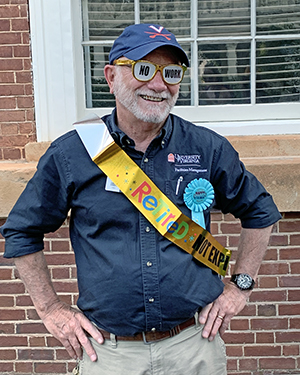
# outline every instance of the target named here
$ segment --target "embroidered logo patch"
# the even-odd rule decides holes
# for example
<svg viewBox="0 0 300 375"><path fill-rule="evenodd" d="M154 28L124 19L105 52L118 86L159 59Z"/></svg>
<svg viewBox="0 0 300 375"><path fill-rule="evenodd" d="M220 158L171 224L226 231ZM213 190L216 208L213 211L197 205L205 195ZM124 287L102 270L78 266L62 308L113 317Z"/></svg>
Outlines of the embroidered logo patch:
<svg viewBox="0 0 300 375"><path fill-rule="evenodd" d="M158 28L157 28L153 25L152 25L148 27L154 30L154 32L148 32L146 31L144 32L151 35L149 37L153 39L157 37L158 36L162 36L166 38L166 39L170 41L171 40L170 36L172 35L170 34L163 34L162 32L164 28L162 26Z"/></svg>
<svg viewBox="0 0 300 375"><path fill-rule="evenodd" d="M168 155L168 162L170 163L174 163L175 171L176 172L190 172L194 173L207 172L207 169L202 169L201 166L201 155L197 154L191 155L183 154L185 155L175 153L171 153L169 154Z"/></svg>

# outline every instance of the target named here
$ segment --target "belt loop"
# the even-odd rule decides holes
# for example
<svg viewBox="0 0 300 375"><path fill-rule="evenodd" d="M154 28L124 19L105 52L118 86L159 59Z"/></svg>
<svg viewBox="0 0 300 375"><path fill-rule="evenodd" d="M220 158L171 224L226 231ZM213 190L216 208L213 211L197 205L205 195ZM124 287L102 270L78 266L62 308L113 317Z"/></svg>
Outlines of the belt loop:
<svg viewBox="0 0 300 375"><path fill-rule="evenodd" d="M199 312L197 311L194 316L195 320L196 329L200 327L199 316Z"/></svg>
<svg viewBox="0 0 300 375"><path fill-rule="evenodd" d="M111 346L114 350L115 349L117 348L117 344L116 335L115 335L111 333L110 334L110 338Z"/></svg>

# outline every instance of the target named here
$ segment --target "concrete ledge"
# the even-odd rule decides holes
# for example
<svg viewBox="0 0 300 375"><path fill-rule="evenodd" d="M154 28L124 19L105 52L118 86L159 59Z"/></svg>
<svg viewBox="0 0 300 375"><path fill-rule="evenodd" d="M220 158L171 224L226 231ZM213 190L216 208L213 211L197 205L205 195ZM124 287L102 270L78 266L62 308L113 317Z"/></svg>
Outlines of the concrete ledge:
<svg viewBox="0 0 300 375"><path fill-rule="evenodd" d="M1 162L0 165L0 218L6 218L9 212L18 198L25 187L28 181L33 175L36 169L36 163L27 163Z"/></svg>
<svg viewBox="0 0 300 375"><path fill-rule="evenodd" d="M300 212L300 135L282 135L278 136L253 136L227 137L239 153L248 170L252 172L263 184L273 197L278 207L281 212ZM5 218L8 214L17 199L25 187L27 182L34 174L37 162L41 156L49 146L50 142L28 144L25 149L27 162L20 163L16 162L0 162L0 218Z"/></svg>

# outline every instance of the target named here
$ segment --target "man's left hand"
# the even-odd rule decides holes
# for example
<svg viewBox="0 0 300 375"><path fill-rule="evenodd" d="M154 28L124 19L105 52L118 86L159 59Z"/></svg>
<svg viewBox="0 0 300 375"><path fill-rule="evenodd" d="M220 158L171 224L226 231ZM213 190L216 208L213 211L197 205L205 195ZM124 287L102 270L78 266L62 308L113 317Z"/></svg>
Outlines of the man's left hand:
<svg viewBox="0 0 300 375"><path fill-rule="evenodd" d="M225 287L223 293L212 303L203 308L199 316L199 322L204 325L202 334L203 338L208 338L209 341L213 341L214 338L219 330L220 335L222 336L227 328L233 316L237 315L244 307L249 296L251 292L247 291L242 291L237 288L233 283L229 282Z"/></svg>

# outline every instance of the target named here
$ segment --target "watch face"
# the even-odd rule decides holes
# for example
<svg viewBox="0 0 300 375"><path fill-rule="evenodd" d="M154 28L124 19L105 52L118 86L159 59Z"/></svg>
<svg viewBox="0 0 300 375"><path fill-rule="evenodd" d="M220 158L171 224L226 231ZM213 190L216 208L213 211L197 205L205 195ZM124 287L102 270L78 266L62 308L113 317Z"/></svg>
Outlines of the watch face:
<svg viewBox="0 0 300 375"><path fill-rule="evenodd" d="M242 289L249 289L251 287L252 283L252 279L249 275L245 274L240 274L237 278L237 285Z"/></svg>

